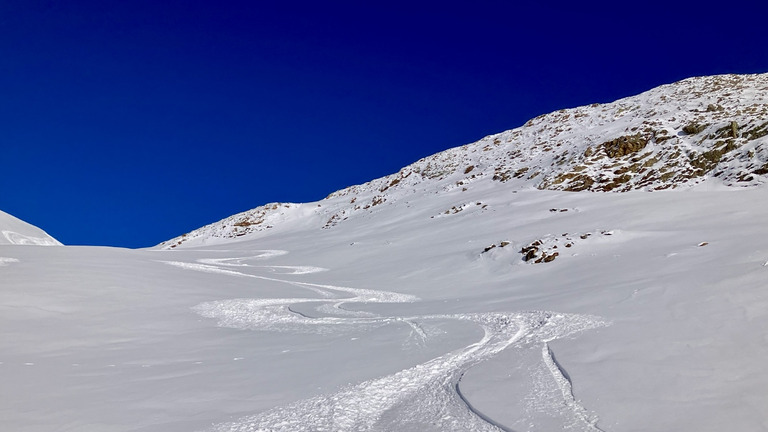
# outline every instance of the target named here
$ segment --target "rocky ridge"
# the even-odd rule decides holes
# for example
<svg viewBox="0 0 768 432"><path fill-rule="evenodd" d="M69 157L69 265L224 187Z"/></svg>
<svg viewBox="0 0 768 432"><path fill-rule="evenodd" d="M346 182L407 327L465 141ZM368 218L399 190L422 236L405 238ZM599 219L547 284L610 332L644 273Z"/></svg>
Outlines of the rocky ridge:
<svg viewBox="0 0 768 432"><path fill-rule="evenodd" d="M330 229L352 217L375 212L378 207L426 194L438 194L455 191L466 192L482 184L513 192L525 189L604 192L647 191L690 187L710 178L732 187L756 186L768 180L768 74L752 75L725 75L691 78L613 102L560 110L534 118L521 127L486 137L476 142L431 155L403 168L397 173L334 192L318 203L302 204L271 203L233 216L160 244L160 248L174 248L183 244L191 246L209 242L225 242L240 237L297 223L314 224L320 229ZM485 209L484 204L473 199L469 193L466 200L446 210L446 214Z"/></svg>

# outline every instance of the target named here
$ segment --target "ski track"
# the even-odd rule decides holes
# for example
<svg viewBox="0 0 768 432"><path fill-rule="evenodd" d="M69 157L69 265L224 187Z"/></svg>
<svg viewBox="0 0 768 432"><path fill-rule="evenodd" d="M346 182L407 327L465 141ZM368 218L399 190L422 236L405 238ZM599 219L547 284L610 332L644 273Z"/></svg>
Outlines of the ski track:
<svg viewBox="0 0 768 432"><path fill-rule="evenodd" d="M303 431L506 431L510 430L475 410L459 389L461 379L468 369L510 347L525 348L541 346L543 363L560 393L557 406L550 406L551 411L561 411L565 405L569 423L562 426L571 430L598 431L597 418L575 399L570 378L554 357L549 342L608 324L598 317L540 311L505 313L479 313L417 316L413 317L387 317L344 309L344 303L401 303L418 301L416 296L391 292L285 280L245 273L222 267L256 268L295 270L287 274L299 275L326 270L308 266L252 266L245 261L285 255L286 251L260 251L259 255L237 258L201 259L194 263L175 261L160 261L183 269L284 283L309 289L321 297L306 298L231 299L201 303L191 309L203 317L216 319L219 326L231 328L302 333L332 333L373 328L401 322L411 328L411 336L425 344L429 336L422 323L455 320L474 322L484 330L484 336L480 341L394 374L344 387L336 392L302 400L234 421L212 426L210 432ZM292 306L306 303L319 304L314 310L325 316L313 316L294 310ZM541 402L551 399L552 395L540 395Z"/></svg>
<svg viewBox="0 0 768 432"><path fill-rule="evenodd" d="M260 260L277 256L284 255L283 251L266 251L267 253L247 257L227 258L207 258L199 259L196 261L203 264L234 267L251 267L268 269L279 274L289 274L296 275L316 273L327 271L328 269L319 267L309 266L254 266L243 262L246 261Z"/></svg>
<svg viewBox="0 0 768 432"><path fill-rule="evenodd" d="M6 266L12 263L16 263L20 261L19 260L15 258L4 257L0 257L0 266Z"/></svg>
<svg viewBox="0 0 768 432"><path fill-rule="evenodd" d="M599 432L605 432L597 426L597 417L590 414L588 410L579 403L574 397L571 380L567 373L557 361L549 345L547 340L542 347L542 356L544 363L554 379L562 394L562 400L567 410L571 411L573 423L568 427L572 428L576 427L586 431Z"/></svg>

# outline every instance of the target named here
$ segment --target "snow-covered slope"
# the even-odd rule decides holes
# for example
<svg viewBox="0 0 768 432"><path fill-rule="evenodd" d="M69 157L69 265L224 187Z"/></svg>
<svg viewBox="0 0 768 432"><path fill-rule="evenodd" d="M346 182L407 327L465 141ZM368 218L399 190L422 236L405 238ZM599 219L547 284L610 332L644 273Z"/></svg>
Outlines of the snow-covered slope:
<svg viewBox="0 0 768 432"><path fill-rule="evenodd" d="M762 184L763 137L718 137L719 119L700 132L670 129L671 139L649 142L637 152L632 141L609 144L633 128L617 120L605 121L603 137L557 145L553 138L570 136L541 119L562 117L558 112L531 122L528 126L427 158L383 179L347 189L311 204L271 204L200 229L157 249L134 250L86 247L39 248L0 244L0 429L19 432L66 431L388 431L756 431L768 429L767 357L768 279L768 185ZM697 78L604 106L574 109L588 112L597 134L601 116L615 117L618 106L706 87L707 83L732 82L745 107L759 102L765 76ZM687 126L698 114L715 116L727 111L706 108L710 103L745 111L734 103L706 99L701 113L692 111L694 102L714 92L683 97L667 106L676 128ZM735 146L710 170L699 175L694 160L718 139ZM537 132L553 143L551 151L503 137ZM753 130L761 118L731 115L722 122L738 122L737 134ZM615 174L651 149L658 163ZM630 174L630 179L611 189L601 176ZM637 109L628 111L626 122L652 122ZM593 183L575 176L557 181L572 172L596 177ZM586 190L621 190L633 189L622 193L592 193ZM556 150L572 155L557 164ZM503 154L520 149L514 160ZM644 185L648 173L659 178Z"/></svg>
<svg viewBox="0 0 768 432"><path fill-rule="evenodd" d="M445 211L449 213L463 210L473 205L473 189L489 183L509 193L532 188L571 191L606 191L653 190L690 187L709 178L733 187L759 185L768 180L768 74L755 75L731 75L691 78L608 104L566 109L532 119L522 127L484 138L480 141L433 155L401 169L398 173L336 192L320 202L308 204L271 204L238 214L161 244L164 248L220 243L276 228L289 230L297 224L331 228L351 218L369 216L383 206L456 190L466 192Z"/></svg>
<svg viewBox="0 0 768 432"><path fill-rule="evenodd" d="M46 246L57 245L62 245L58 241L40 229L4 212L0 211L0 245L42 245Z"/></svg>
<svg viewBox="0 0 768 432"><path fill-rule="evenodd" d="M491 184L474 192L478 205L444 216L442 210L463 194L460 190L383 208L375 217L351 219L331 230L306 227L221 245L163 251L83 247L49 248L0 245L0 429L19 432L72 431L460 431L475 430L572 431L763 430L768 422L765 330L768 326L767 188L612 193L603 194L532 190L500 195ZM538 241L558 259L548 262L523 261L522 249Z"/></svg>

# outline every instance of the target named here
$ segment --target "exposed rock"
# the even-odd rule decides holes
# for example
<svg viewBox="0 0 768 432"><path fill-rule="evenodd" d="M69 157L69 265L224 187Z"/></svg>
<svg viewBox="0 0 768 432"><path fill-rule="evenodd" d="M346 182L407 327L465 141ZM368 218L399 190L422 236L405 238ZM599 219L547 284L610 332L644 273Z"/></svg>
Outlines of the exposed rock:
<svg viewBox="0 0 768 432"><path fill-rule="evenodd" d="M523 247L520 252L523 255L522 260L526 262L532 260L537 257L538 251L539 253L539 249L537 246L531 245L529 246Z"/></svg>
<svg viewBox="0 0 768 432"><path fill-rule="evenodd" d="M545 254L543 258L543 262L545 262L545 263L553 261L559 254L558 252L554 252L553 254L547 255Z"/></svg>
<svg viewBox="0 0 768 432"><path fill-rule="evenodd" d="M708 125L704 125L696 123L692 123L682 128L683 132L690 135L697 134L703 131Z"/></svg>
<svg viewBox="0 0 768 432"><path fill-rule="evenodd" d="M604 151L608 157L615 158L619 158L642 150L648 143L648 139L636 134L637 135L623 136L604 143L600 146Z"/></svg>

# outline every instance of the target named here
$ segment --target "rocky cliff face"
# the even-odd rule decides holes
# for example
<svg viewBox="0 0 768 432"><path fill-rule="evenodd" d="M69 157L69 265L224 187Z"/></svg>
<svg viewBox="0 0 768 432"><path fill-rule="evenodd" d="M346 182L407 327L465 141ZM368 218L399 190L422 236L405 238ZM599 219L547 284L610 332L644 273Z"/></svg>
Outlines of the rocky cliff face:
<svg viewBox="0 0 768 432"><path fill-rule="evenodd" d="M768 181L768 74L754 75L727 75L691 78L610 103L561 110L534 118L521 127L486 137L474 143L451 149L420 160L391 175L335 192L320 202L308 204L269 204L225 219L158 245L164 248L224 241L277 228L287 228L295 224L314 224L319 229L330 229L352 217L374 213L378 207L412 199L428 199L431 195L459 191L466 197L445 212L458 212L483 203L473 196L472 190L493 188L497 193L511 193L523 189L606 192L686 188L709 179L734 187L754 186Z"/></svg>

